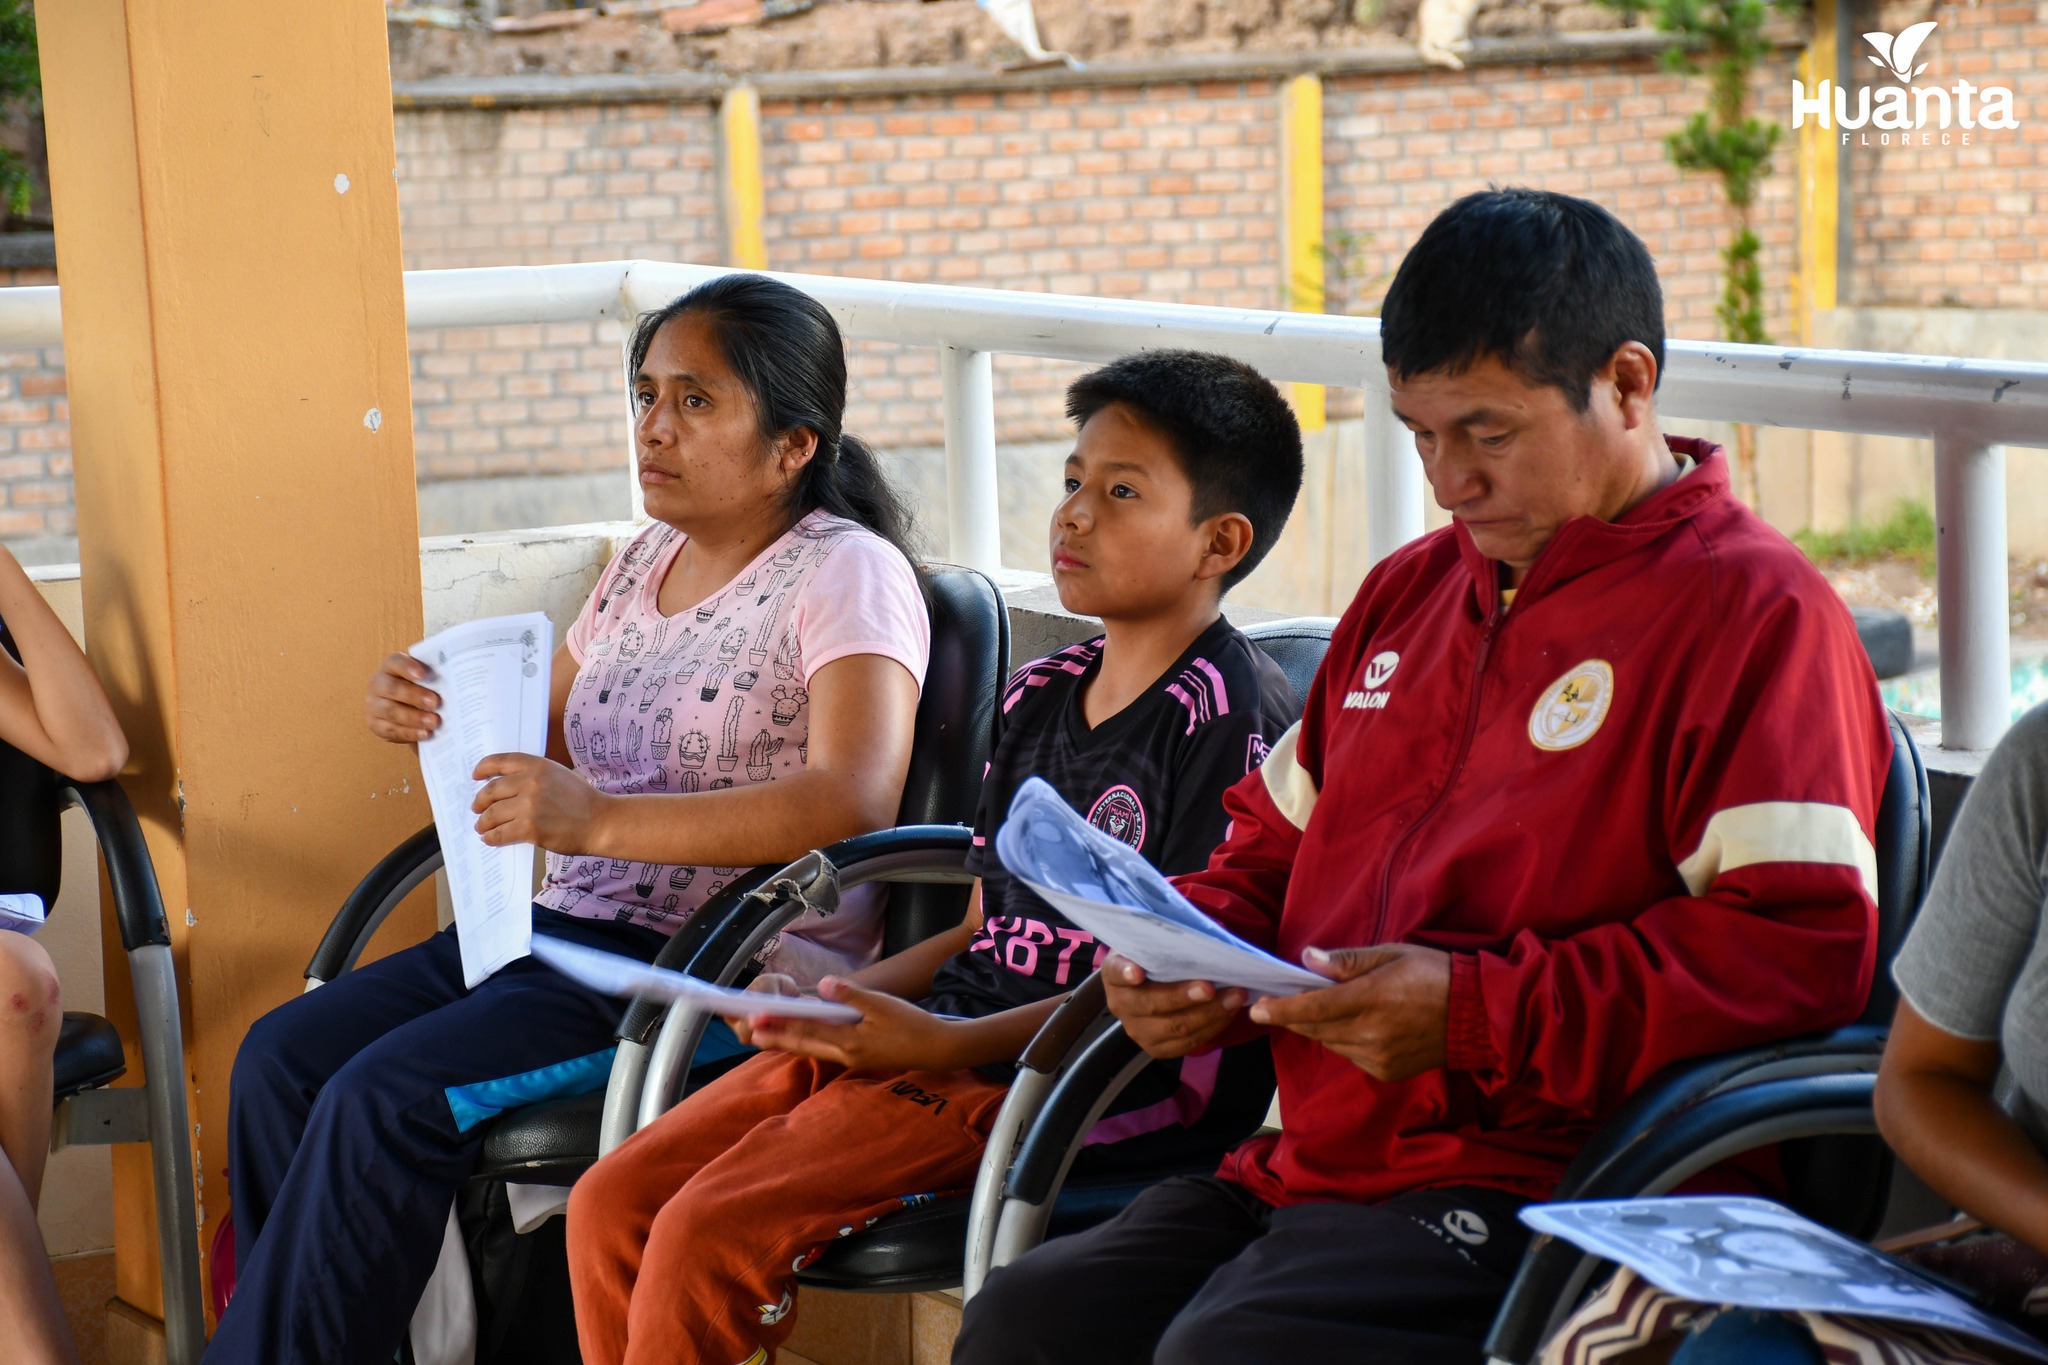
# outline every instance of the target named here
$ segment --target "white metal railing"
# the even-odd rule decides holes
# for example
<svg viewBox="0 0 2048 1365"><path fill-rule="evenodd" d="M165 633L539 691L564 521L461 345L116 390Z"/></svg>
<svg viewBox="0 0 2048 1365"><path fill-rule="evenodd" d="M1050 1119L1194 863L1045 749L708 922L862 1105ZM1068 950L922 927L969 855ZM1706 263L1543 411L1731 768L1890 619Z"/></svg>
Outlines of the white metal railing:
<svg viewBox="0 0 2048 1365"><path fill-rule="evenodd" d="M2010 689L2004 466L2004 445L2048 446L2048 364L1672 341L1658 407L1674 417L1933 439L1935 454L1942 744L1948 748L1987 749L2007 728ZM900 283L841 277L782 275L827 304L847 337L935 347L940 352L952 558L978 568L1000 567L991 356L997 352L1097 363L1147 346L1184 345L1232 354L1277 380L1362 388L1366 403L1366 543L1373 562L1423 531L1423 479L1406 432L1392 416L1374 319ZM468 327L631 318L726 270L721 267L623 261L587 264L409 272L404 282L410 327ZM56 288L0 289L0 346L44 346L61 342Z"/></svg>

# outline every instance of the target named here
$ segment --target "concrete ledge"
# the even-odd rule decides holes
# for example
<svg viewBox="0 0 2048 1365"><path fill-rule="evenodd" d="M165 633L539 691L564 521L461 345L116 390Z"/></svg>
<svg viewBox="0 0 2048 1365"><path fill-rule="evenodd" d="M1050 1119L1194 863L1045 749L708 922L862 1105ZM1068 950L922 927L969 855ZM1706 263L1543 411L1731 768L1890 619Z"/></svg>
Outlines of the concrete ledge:
<svg viewBox="0 0 2048 1365"><path fill-rule="evenodd" d="M1390 43L1375 46L1297 51L1196 54L1136 61L1099 62L1079 69L1052 67L1006 73L973 64L818 72L779 72L740 77L694 72L683 73L453 77L394 84L394 104L398 109L485 109L652 102L716 102L735 84L750 83L764 99L846 99L963 92L1143 86L1288 78L1305 72L1326 76L1445 72L1420 58L1412 44ZM1675 45L1669 36L1643 28L1599 32L1475 40L1463 57L1468 66L1548 64L1635 60L1659 56ZM1788 27L1772 36L1781 47L1797 46L1803 39Z"/></svg>
<svg viewBox="0 0 2048 1365"><path fill-rule="evenodd" d="M614 522L422 539L422 585L427 633L476 617L539 609L550 615L560 639L586 599L606 563L638 529L637 522ZM1065 610L1049 575L1006 568L992 575L1003 593L1011 616L1013 666L1100 633L1100 621ZM1903 716L1928 768L1934 811L1934 844L1938 856L1962 799L1987 757L1986 752L1943 750L1937 720ZM1226 603L1229 618L1240 627L1283 618L1292 614ZM41 584L65 584L78 580L77 564L31 568L31 578Z"/></svg>
<svg viewBox="0 0 2048 1365"><path fill-rule="evenodd" d="M427 538L421 541L422 590L426 631L430 635L457 623L481 617L540 609L554 622L558 644L588 597L604 567L640 526L629 520L537 529Z"/></svg>
<svg viewBox="0 0 2048 1365"><path fill-rule="evenodd" d="M54 268L56 263L54 233L0 233L0 269Z"/></svg>

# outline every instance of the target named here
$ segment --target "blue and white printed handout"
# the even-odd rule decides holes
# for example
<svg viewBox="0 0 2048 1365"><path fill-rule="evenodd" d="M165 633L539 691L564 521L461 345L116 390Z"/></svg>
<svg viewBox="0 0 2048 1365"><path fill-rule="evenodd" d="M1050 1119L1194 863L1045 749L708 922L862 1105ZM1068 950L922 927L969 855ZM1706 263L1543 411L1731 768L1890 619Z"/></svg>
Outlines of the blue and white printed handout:
<svg viewBox="0 0 2048 1365"><path fill-rule="evenodd" d="M532 956L599 993L620 996L642 996L671 1003L680 1002L723 1017L766 1017L808 1019L831 1023L858 1023L863 1016L857 1007L810 996L779 995L720 986L676 971L657 967L620 955L544 935L532 939Z"/></svg>
<svg viewBox="0 0 2048 1365"><path fill-rule="evenodd" d="M413 646L409 653L435 670L429 686L441 697L440 726L416 747L444 857L466 985L472 988L529 950L535 850L531 845L489 846L477 835L472 805L482 784L471 776L483 758L497 753L543 754L546 745L553 648L553 625L543 613L529 613L480 620L455 626Z"/></svg>
<svg viewBox="0 0 2048 1365"><path fill-rule="evenodd" d="M1523 1209L1519 1217L1529 1226L1632 1269L1659 1289L1688 1300L1768 1311L1800 1311L1882 1319L1964 1334L2002 1345L2030 1359L2048 1360L2047 1348L1910 1267L1767 1200L1735 1195L1540 1204Z"/></svg>
<svg viewBox="0 0 2048 1365"><path fill-rule="evenodd" d="M33 893L0 893L0 931L18 932L31 935L44 926L46 919L46 910L40 896Z"/></svg>
<svg viewBox="0 0 2048 1365"><path fill-rule="evenodd" d="M1328 979L1274 956L1231 934L1191 904L1136 850L1089 824L1046 782L1034 776L1021 785L994 842L1002 864L1072 922L1141 967L1150 978L1161 981L1205 980L1263 995L1291 995L1332 984Z"/></svg>

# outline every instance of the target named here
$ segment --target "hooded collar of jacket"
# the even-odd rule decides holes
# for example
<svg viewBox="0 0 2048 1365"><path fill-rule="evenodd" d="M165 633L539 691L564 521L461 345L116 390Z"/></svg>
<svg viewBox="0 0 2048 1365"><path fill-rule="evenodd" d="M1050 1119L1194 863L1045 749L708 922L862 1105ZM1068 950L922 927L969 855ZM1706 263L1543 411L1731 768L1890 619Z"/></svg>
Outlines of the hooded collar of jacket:
<svg viewBox="0 0 2048 1365"><path fill-rule="evenodd" d="M1666 435L1663 439L1675 458L1692 458L1696 467L1610 522L1586 515L1566 521L1540 553L1516 593L1518 604L1547 593L1576 577L1621 558L1653 542L1728 494L1730 482L1724 449L1707 440ZM1481 554L1464 524L1453 519L1454 534L1463 560L1473 578L1483 616L1491 616L1500 599L1500 563Z"/></svg>

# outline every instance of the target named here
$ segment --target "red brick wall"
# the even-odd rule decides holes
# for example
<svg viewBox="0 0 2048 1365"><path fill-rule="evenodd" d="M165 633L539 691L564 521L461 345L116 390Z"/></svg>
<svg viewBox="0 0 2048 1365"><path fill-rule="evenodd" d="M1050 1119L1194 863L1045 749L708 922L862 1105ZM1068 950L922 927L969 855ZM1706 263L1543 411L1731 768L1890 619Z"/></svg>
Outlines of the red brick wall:
<svg viewBox="0 0 2048 1365"><path fill-rule="evenodd" d="M0 541L14 544L75 535L68 408L61 347L0 352ZM54 269L0 269L0 288L56 284Z"/></svg>
<svg viewBox="0 0 2048 1365"><path fill-rule="evenodd" d="M2013 89L2018 129L1973 131L1967 147L1953 122L1949 146L1929 146L1879 146L1875 129L1852 132L1845 173L1855 208L1843 303L1866 306L2048 309L2048 248L2042 237L2048 222L2048 5L1986 3L1976 6L1946 4L1912 19L1931 18L1939 23L1916 57L1928 66L1913 84L1952 86L1959 77L1978 87L2002 85ZM1851 65L1872 84L1896 83L1863 57L1872 50L1858 39Z"/></svg>
<svg viewBox="0 0 2048 1365"><path fill-rule="evenodd" d="M396 123L404 254L409 269L557 263L635 258L702 261L719 259L715 119L702 104L616 104L505 111L438 110L400 111ZM554 474L618 468L623 457L620 328L617 324L581 323L412 333L415 424L419 475L429 481L512 474Z"/></svg>
<svg viewBox="0 0 2048 1365"><path fill-rule="evenodd" d="M1277 305L1277 97L1271 80L763 101L766 248L774 269L1256 307ZM1605 202L1646 239L1663 276L1673 336L1711 337L1727 219L1711 182L1671 167L1660 140L1702 104L1705 85L1645 58L1330 77L1325 94L1327 231L1349 279L1333 282L1333 307L1369 312L1413 236L1452 198L1490 183L1528 183ZM504 109L400 109L396 122L406 265L434 268L644 258L720 260L716 114L710 103L687 101ZM2013 84L2026 122L2018 133L1980 136L1972 148L1918 148L1850 159L1855 229L1845 302L2048 308L2040 223L2048 186L2048 10L1993 4L1942 9L1926 77ZM414 333L414 399L422 480L616 469L623 442L616 323ZM0 358L0 534L11 540L70 531L61 369L54 353ZM939 444L939 382L928 351L864 343L856 348L850 425L887 449ZM1794 153L1788 136L1756 209L1774 336L1790 337L1789 290L1795 260ZM1005 442L1062 437L1059 390L1074 366L998 357L998 416ZM1758 112L1787 120L1791 66L1781 55L1758 80Z"/></svg>
<svg viewBox="0 0 2048 1365"><path fill-rule="evenodd" d="M1525 185L1591 198L1610 209L1643 239L1657 264L1665 296L1667 329L1673 337L1707 339L1719 334L1714 310L1720 289L1720 252L1733 231L1717 185L1708 177L1680 173L1667 158L1663 140L1703 105L1703 80L1670 73L1648 59L1560 68L1474 67L1457 78L1434 72L1334 79L1325 92L1326 229L1335 248L1341 232L1364 240L1355 254L1357 312L1379 297L1408 247L1439 209L1466 193L1496 185ZM1774 336L1789 339L1797 237L1793 152L1788 138L1776 155L1775 173L1761 184L1754 213L1768 295L1767 324ZM1765 102L1787 86L1791 65L1780 58L1757 80L1758 112L1776 114Z"/></svg>
<svg viewBox="0 0 2048 1365"><path fill-rule="evenodd" d="M1277 94L1270 80L763 102L766 249L776 270L1258 307L1279 304ZM1674 336L1711 337L1727 221L1710 183L1672 168L1660 140L1699 107L1703 85L1640 59L1553 67L1478 66L1467 71L1333 77L1325 95L1328 230L1354 278L1340 287L1335 306L1368 312L1415 234L1452 198L1490 183L1530 183L1604 201L1644 236L1663 272ZM713 109L700 104L399 115L408 264L419 267L663 255L671 259L718 259ZM611 380L614 330L561 337L510 368L503 341L422 335L415 369L423 478L613 468L618 458L617 406L600 388L568 393L565 361L581 352ZM939 444L939 388L933 354L920 348L857 345L849 426L889 449ZM1059 392L1075 366L998 357L998 434L1007 442L1064 436ZM1775 334L1786 335L1796 237L1789 144L1757 207ZM1760 82L1759 108L1784 89L1791 68L1780 60Z"/></svg>
<svg viewBox="0 0 2048 1365"><path fill-rule="evenodd" d="M770 101L762 109L767 251L775 269L986 287L1264 307L1278 303L1276 107L1272 84L1258 81L1211 85L986 92L866 100ZM931 350L865 344L857 349L850 427L894 448L940 445L939 382ZM1052 440L1066 434L1060 391L1076 366L998 356L998 427L1004 441Z"/></svg>

